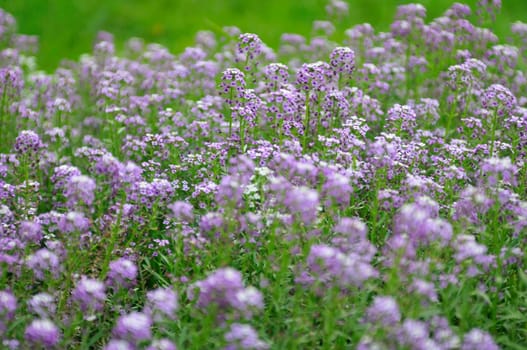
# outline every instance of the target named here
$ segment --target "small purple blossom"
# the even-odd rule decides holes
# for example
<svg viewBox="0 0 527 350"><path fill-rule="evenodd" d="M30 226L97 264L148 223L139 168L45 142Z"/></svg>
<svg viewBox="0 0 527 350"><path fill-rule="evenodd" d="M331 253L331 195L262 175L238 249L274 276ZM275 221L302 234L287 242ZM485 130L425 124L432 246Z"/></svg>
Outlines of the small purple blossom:
<svg viewBox="0 0 527 350"><path fill-rule="evenodd" d="M168 207L172 212L173 215L175 219L184 221L185 222L190 222L193 220L194 216L193 212L194 208L193 207L190 203L182 201L178 201L169 205Z"/></svg>
<svg viewBox="0 0 527 350"><path fill-rule="evenodd" d="M319 204L319 196L318 192L309 188L305 187L293 188L285 197L284 203L289 210L290 210L292 214L298 217L300 221L307 225L311 224L316 220L318 212Z"/></svg>
<svg viewBox="0 0 527 350"><path fill-rule="evenodd" d="M18 230L18 234L21 239L28 242L37 243L41 240L43 236L42 229L41 225L39 223L30 221L21 222Z"/></svg>
<svg viewBox="0 0 527 350"><path fill-rule="evenodd" d="M143 313L137 312L133 312L119 317L113 331L114 336L121 339L130 341L134 343L146 340L148 340L152 337L152 333L151 329L152 325L152 319L147 315Z"/></svg>
<svg viewBox="0 0 527 350"><path fill-rule="evenodd" d="M136 350L136 347L134 346L129 342L125 340L117 339L112 339L105 345L104 350Z"/></svg>
<svg viewBox="0 0 527 350"><path fill-rule="evenodd" d="M238 106L241 104L241 100L244 96L246 85L245 79L245 75L239 70L235 68L229 68L222 73L219 95L223 97L227 105L232 106Z"/></svg>
<svg viewBox="0 0 527 350"><path fill-rule="evenodd" d="M104 283L98 280L82 276L80 280L77 284L72 293L72 300L78 304L83 312L94 311L101 311L104 305L104 302L106 298L105 289Z"/></svg>
<svg viewBox="0 0 527 350"><path fill-rule="evenodd" d="M241 273L233 268L225 268L217 270L211 274L204 280L196 282L189 288L188 295L191 300L196 300L196 304L200 309L205 309L211 306L217 308L220 313L219 317L223 317L230 312L234 312L234 316L241 316L245 318L251 318L254 311L263 309L263 298L260 292L253 287L244 287Z"/></svg>
<svg viewBox="0 0 527 350"><path fill-rule="evenodd" d="M147 350L177 350L177 348L175 344L171 341L167 339L156 339L158 340L153 340L151 344L145 349Z"/></svg>
<svg viewBox="0 0 527 350"><path fill-rule="evenodd" d="M351 48L347 47L336 47L332 52L330 56L330 64L333 71L335 75L344 76L342 77L349 78L355 70L355 53Z"/></svg>
<svg viewBox="0 0 527 350"><path fill-rule="evenodd" d="M39 136L34 132L30 130L22 130L15 140L14 149L15 152L21 155L25 155L29 157L33 157L37 155L37 154L44 146Z"/></svg>
<svg viewBox="0 0 527 350"><path fill-rule="evenodd" d="M499 348L494 341L490 335L486 332L479 329L472 329L471 331L465 334L461 348L461 350L498 350Z"/></svg>
<svg viewBox="0 0 527 350"><path fill-rule="evenodd" d="M33 254L27 257L26 262L27 267L32 270L36 278L40 280L45 280L49 274L52 278L58 278L62 268L60 262L59 257L53 252L44 248L40 249Z"/></svg>
<svg viewBox="0 0 527 350"><path fill-rule="evenodd" d="M244 33L239 35L237 47L237 52L236 52L239 57L243 57L244 63L247 65L243 68L248 71L251 69L250 63L258 56L262 53L262 48L263 44L260 38L256 34L248 33Z"/></svg>
<svg viewBox="0 0 527 350"><path fill-rule="evenodd" d="M4 291L0 291L0 335L4 332L6 328L6 323L9 323L14 318L17 307L17 301L14 295L8 291L2 290Z"/></svg>
<svg viewBox="0 0 527 350"><path fill-rule="evenodd" d="M178 296L176 292L170 288L158 288L147 293L147 302L145 306L145 312L153 316L154 320L166 318L171 319L175 319L178 306Z"/></svg>
<svg viewBox="0 0 527 350"><path fill-rule="evenodd" d="M54 347L59 343L61 336L60 330L58 328L51 320L47 319L35 319L28 325L25 331L25 339L29 342L38 345L48 347Z"/></svg>
<svg viewBox="0 0 527 350"><path fill-rule="evenodd" d="M510 90L503 86L499 84L493 84L486 89L483 93L482 100L482 105L483 107L496 112L498 116L502 117L507 115L511 113L515 107L517 102L515 97Z"/></svg>
<svg viewBox="0 0 527 350"><path fill-rule="evenodd" d="M263 341L259 339L257 332L249 325L233 323L228 331L225 335L225 339L228 343L224 350L240 350L244 349L263 350L268 349L270 346Z"/></svg>
<svg viewBox="0 0 527 350"><path fill-rule="evenodd" d="M393 327L397 325L401 320L401 316L398 305L396 301L393 297L387 296L376 296L372 304L367 309L365 317L368 323L377 324L384 327Z"/></svg>
<svg viewBox="0 0 527 350"><path fill-rule="evenodd" d="M27 303L28 305L28 309L42 318L49 318L55 315L56 307L55 298L51 295L47 293L38 293L30 298Z"/></svg>
<svg viewBox="0 0 527 350"><path fill-rule="evenodd" d="M135 284L138 272L138 269L134 262L128 259L124 258L120 258L111 262L110 261L108 275L107 277L109 285L115 288L127 288Z"/></svg>
<svg viewBox="0 0 527 350"><path fill-rule="evenodd" d="M73 209L77 207L80 204L84 204L88 206L92 205L95 198L95 193L96 185L94 180L87 176L81 175L75 175L70 177L68 181L65 186L64 195L67 198L68 206Z"/></svg>

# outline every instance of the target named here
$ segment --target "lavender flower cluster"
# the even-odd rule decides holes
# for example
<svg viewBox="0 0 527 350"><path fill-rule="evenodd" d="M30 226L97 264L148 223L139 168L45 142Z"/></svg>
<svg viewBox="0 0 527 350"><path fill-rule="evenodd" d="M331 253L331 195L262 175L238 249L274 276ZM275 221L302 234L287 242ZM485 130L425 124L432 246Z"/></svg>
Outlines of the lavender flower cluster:
<svg viewBox="0 0 527 350"><path fill-rule="evenodd" d="M526 346L527 259L527 23L512 23L510 36L503 40L489 29L499 12L501 1L480 1L477 11L456 2L442 16L426 22L426 8L418 4L400 5L388 32L378 32L370 24L359 24L336 34L351 9L346 1L332 0L326 5L327 17L313 23L313 36L285 33L278 48L267 47L257 35L232 27L197 33L194 45L175 55L162 46L133 37L118 51L111 33L100 32L91 52L74 61L64 60L53 73L41 72L36 64L37 38L17 33L15 18L0 9L0 336L3 349L229 349L390 349L491 350Z"/></svg>

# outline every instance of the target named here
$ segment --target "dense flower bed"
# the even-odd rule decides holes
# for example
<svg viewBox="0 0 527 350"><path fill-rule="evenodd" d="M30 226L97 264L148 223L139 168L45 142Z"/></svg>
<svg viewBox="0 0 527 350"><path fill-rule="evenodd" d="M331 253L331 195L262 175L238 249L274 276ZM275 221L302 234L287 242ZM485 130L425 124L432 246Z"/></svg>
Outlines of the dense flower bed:
<svg viewBox="0 0 527 350"><path fill-rule="evenodd" d="M337 43L331 21L315 21L312 38L285 33L276 52L257 37L230 26L217 33L198 32L194 46L177 55L158 45L131 38L122 50L116 50L111 34L100 32L92 52L75 61L64 61L52 75L36 70L36 38L18 34L13 16L0 11L0 332L4 349L335 349L460 349L464 350L521 349L527 344L527 276L525 271L527 220L527 87L527 23L512 23L510 37L499 39L490 29L500 1L481 1L477 12L457 2L440 17L427 23L425 7L415 4L399 6L389 32L377 32L368 24L355 25L345 32L345 41ZM328 19L343 22L348 3L334 0L327 7Z"/></svg>

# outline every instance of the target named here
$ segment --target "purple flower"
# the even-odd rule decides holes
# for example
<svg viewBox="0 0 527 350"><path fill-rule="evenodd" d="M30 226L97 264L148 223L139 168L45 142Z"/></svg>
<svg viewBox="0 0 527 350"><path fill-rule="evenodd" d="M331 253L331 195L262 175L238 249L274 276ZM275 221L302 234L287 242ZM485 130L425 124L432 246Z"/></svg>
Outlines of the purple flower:
<svg viewBox="0 0 527 350"><path fill-rule="evenodd" d="M434 335L433 337L436 342L445 349L458 349L460 346L460 339L454 332L451 328L449 324L447 319L439 316L434 316L430 322L430 327Z"/></svg>
<svg viewBox="0 0 527 350"><path fill-rule="evenodd" d="M402 131L410 132L413 131L416 125L416 114L414 110L410 106L404 105L395 104L392 108L388 110L386 120L390 122L390 125L394 128L393 132Z"/></svg>
<svg viewBox="0 0 527 350"><path fill-rule="evenodd" d="M118 338L130 341L134 343L146 340L148 340L152 337L152 333L151 329L152 325L152 320L149 316L144 313L136 312L131 312L130 314L124 315L119 317L113 331L114 336Z"/></svg>
<svg viewBox="0 0 527 350"><path fill-rule="evenodd" d="M55 314L56 310L55 298L51 295L47 293L39 293L30 298L27 303L29 311L33 312L42 318L50 318Z"/></svg>
<svg viewBox="0 0 527 350"><path fill-rule="evenodd" d="M147 293L147 302L145 306L145 312L150 315L153 315L155 321L160 320L166 317L166 318L174 320L176 316L176 312L178 308L178 295L173 289L169 288L158 288Z"/></svg>
<svg viewBox="0 0 527 350"><path fill-rule="evenodd" d="M495 257L487 255L488 248L484 245L477 242L475 236L466 234L461 234L456 237L456 241L454 243L456 249L456 253L453 258L459 263L460 263L471 258L474 262L483 264L488 265L493 262L494 258Z"/></svg>
<svg viewBox="0 0 527 350"><path fill-rule="evenodd" d="M288 192L284 200L285 206L302 222L306 225L310 225L316 220L319 206L319 196L318 192L307 187L297 187Z"/></svg>
<svg viewBox="0 0 527 350"><path fill-rule="evenodd" d="M385 345L381 342L376 341L372 339L371 340L371 336L365 335L360 341L357 345L356 350L375 350L384 349Z"/></svg>
<svg viewBox="0 0 527 350"><path fill-rule="evenodd" d="M492 111L495 111L497 115L501 117L509 115L513 110L516 106L516 98L509 89L499 84L493 84L486 89L483 93L481 99L483 107Z"/></svg>
<svg viewBox="0 0 527 350"><path fill-rule="evenodd" d="M344 92L337 90L332 90L326 94L323 101L322 108L324 113L322 118L321 123L324 127L330 129L334 126L340 124L340 122L346 120L350 115L350 104L348 101Z"/></svg>
<svg viewBox="0 0 527 350"><path fill-rule="evenodd" d="M24 76L23 72L20 67L13 65L6 67L2 67L0 70L0 95L6 94L7 97L14 98L18 98L21 92L24 87ZM0 29L4 30L3 26L0 26ZM3 31L2 34L6 34Z"/></svg>
<svg viewBox="0 0 527 350"><path fill-rule="evenodd" d="M245 318L250 319L252 316L254 310L262 310L264 307L263 296L261 292L254 287L250 286L236 292L232 301L231 302L233 307L243 314Z"/></svg>
<svg viewBox="0 0 527 350"><path fill-rule="evenodd" d="M48 274L55 278L58 278L61 271L61 267L60 263L59 258L56 254L51 251L44 248L37 251L26 259L26 266L33 271L35 277L39 280L45 280Z"/></svg>
<svg viewBox="0 0 527 350"><path fill-rule="evenodd" d="M453 90L458 92L466 89L471 88L477 87L480 83L480 77L485 73L487 69L487 65L483 62L477 59L472 58L468 58L464 63L458 65L454 65L448 68L448 72L449 78L448 83Z"/></svg>
<svg viewBox="0 0 527 350"><path fill-rule="evenodd" d="M56 191L62 191L68 182L71 177L76 176L80 176L81 174L80 170L74 166L66 165L62 165L55 168L51 177L51 181L54 185Z"/></svg>
<svg viewBox="0 0 527 350"><path fill-rule="evenodd" d="M407 204L403 205L394 219L394 232L399 235L406 234L410 237L412 244L419 245L425 245L435 241L439 242L444 245L449 242L453 235L451 226L448 222L437 217L439 208L436 202L425 196L418 197L415 203Z"/></svg>
<svg viewBox="0 0 527 350"><path fill-rule="evenodd" d="M225 350L241 350L245 349L260 350L264 350L269 348L269 345L263 341L259 339L258 334L250 325L239 324L237 323L233 323L228 331L225 335L225 339L229 344L225 348Z"/></svg>
<svg viewBox="0 0 527 350"><path fill-rule="evenodd" d="M498 350L499 348L494 341L490 335L486 332L476 328L464 335L463 343L460 350Z"/></svg>
<svg viewBox="0 0 527 350"><path fill-rule="evenodd" d="M333 23L329 21L317 20L316 19L313 23L313 32L324 36L331 36L335 31L335 27ZM319 38L314 38L317 39L321 39Z"/></svg>
<svg viewBox="0 0 527 350"><path fill-rule="evenodd" d="M264 71L267 91L276 91L284 87L287 83L289 79L289 73L288 68L286 65L279 63L271 63L265 67Z"/></svg>
<svg viewBox="0 0 527 350"><path fill-rule="evenodd" d="M17 301L14 295L11 293L7 291L3 290L4 291L0 291L0 316L1 318L9 320L13 318L17 307Z"/></svg>
<svg viewBox="0 0 527 350"><path fill-rule="evenodd" d="M516 21L511 24L511 32L523 38L527 38L527 23L525 23L520 21Z"/></svg>
<svg viewBox="0 0 527 350"><path fill-rule="evenodd" d="M487 59L488 64L496 68L500 73L505 74L509 74L509 71L517 66L519 54L519 51L517 47L508 45L495 45L486 53Z"/></svg>
<svg viewBox="0 0 527 350"><path fill-rule="evenodd" d="M243 197L244 187L235 176L226 175L222 179L218 187L216 194L216 201L218 205L224 207L230 204L239 206L241 204Z"/></svg>
<svg viewBox="0 0 527 350"><path fill-rule="evenodd" d="M371 261L371 260L376 252L376 248L367 240L367 225L358 218L349 218L343 217L334 228L335 236L332 240L332 245L337 246L343 253L353 253L361 256L366 261Z"/></svg>
<svg viewBox="0 0 527 350"><path fill-rule="evenodd" d="M471 10L469 6L465 4L458 3L454 3L445 13L446 16L454 18L465 18L471 15Z"/></svg>
<svg viewBox="0 0 527 350"><path fill-rule="evenodd" d="M43 236L42 232L42 228L40 224L36 222L30 221L24 221L20 223L18 231L19 236L21 240L34 243L39 243Z"/></svg>
<svg viewBox="0 0 527 350"><path fill-rule="evenodd" d="M0 335L4 332L6 328L6 323L8 323L14 318L17 305L17 301L14 295L8 291L2 290L4 291L0 291Z"/></svg>
<svg viewBox="0 0 527 350"><path fill-rule="evenodd" d="M366 321L373 324L378 324L384 327L393 327L397 325L401 320L401 316L398 305L396 301L393 297L387 296L376 296L373 302L366 311Z"/></svg>
<svg viewBox="0 0 527 350"><path fill-rule="evenodd" d="M243 61L247 64L244 68L248 71L252 68L248 65L250 61L252 61L258 56L262 53L263 44L260 38L256 34L248 33L244 33L239 35L236 54L241 58L237 58L238 61Z"/></svg>
<svg viewBox="0 0 527 350"><path fill-rule="evenodd" d="M405 20L397 20L392 23L390 28L392 33L394 37L400 38L404 38L409 36L412 31L412 25L409 21Z"/></svg>
<svg viewBox="0 0 527 350"><path fill-rule="evenodd" d="M415 3L411 3L413 4L399 5L397 8L397 10L395 18L398 19L402 19L413 20L419 18L425 18L426 16L426 9L423 5Z"/></svg>
<svg viewBox="0 0 527 350"><path fill-rule="evenodd" d="M175 219L180 220L186 222L190 222L194 219L194 215L193 212L194 208L190 203L182 201L178 201L169 205L168 207L172 212L173 215Z"/></svg>
<svg viewBox="0 0 527 350"><path fill-rule="evenodd" d="M346 1L338 0L331 0L325 7L326 12L329 16L339 18L346 17L349 13L349 6L347 2Z"/></svg>
<svg viewBox="0 0 527 350"><path fill-rule="evenodd" d="M94 180L87 176L81 175L75 175L70 177L65 187L64 195L67 199L68 206L72 209L78 208L79 204L84 204L88 206L92 205L95 198L94 192L96 188L96 185Z"/></svg>
<svg viewBox="0 0 527 350"><path fill-rule="evenodd" d="M177 350L177 348L175 344L171 341L167 339L160 339L156 340L153 340L151 344L145 349L147 350Z"/></svg>
<svg viewBox="0 0 527 350"><path fill-rule="evenodd" d="M67 233L79 232L84 233L88 230L90 226L90 222L88 218L81 212L71 211L61 216L57 224L57 228L58 228L60 232Z"/></svg>
<svg viewBox="0 0 527 350"><path fill-rule="evenodd" d="M2 341L2 345L6 346L5 347L5 349L12 350L18 350L20 347L20 343L18 340L14 339L6 339Z"/></svg>
<svg viewBox="0 0 527 350"><path fill-rule="evenodd" d="M202 233L206 234L207 236L212 237L219 238L224 228L224 218L221 213L215 212L209 212L202 216L200 220L199 227Z"/></svg>
<svg viewBox="0 0 527 350"><path fill-rule="evenodd" d="M127 341L126 340L116 339L111 339L106 345L103 350L136 350L136 347Z"/></svg>
<svg viewBox="0 0 527 350"><path fill-rule="evenodd" d="M128 288L135 284L138 272L138 268L132 261L125 258L120 258L109 263L108 282L109 285L115 288Z"/></svg>
<svg viewBox="0 0 527 350"><path fill-rule="evenodd" d="M196 293L198 293L196 303L199 309L206 309L212 305L218 308L220 318L225 317L227 313L232 312L234 317L241 316L245 318L251 318L254 311L259 310L263 308L263 298L260 292L252 287L244 288L241 272L229 267L216 270L204 280L195 283L189 288L188 295L192 301L196 298Z"/></svg>
<svg viewBox="0 0 527 350"><path fill-rule="evenodd" d="M344 235L349 238L350 242L356 242L367 239L367 225L358 218L343 218L335 225L334 230L337 233Z"/></svg>
<svg viewBox="0 0 527 350"><path fill-rule="evenodd" d="M332 74L331 66L324 62L317 62L315 63L303 64L297 72L296 77L296 84L299 90L303 92L307 92L312 91L319 92L324 91L328 89L328 82L331 80Z"/></svg>
<svg viewBox="0 0 527 350"><path fill-rule="evenodd" d="M400 330L399 339L400 344L407 347L411 349L419 350L436 349L440 346L433 340L429 338L429 331L426 323L419 321L410 319L406 319L403 323Z"/></svg>
<svg viewBox="0 0 527 350"><path fill-rule="evenodd" d="M323 285L336 285L345 288L352 286L361 286L367 280L378 275L377 271L364 259L359 255L355 253L351 253L347 254L334 247L319 244L311 246L310 252L307 258L308 273L312 276L313 281L306 281L309 283L317 282Z"/></svg>
<svg viewBox="0 0 527 350"><path fill-rule="evenodd" d="M60 331L54 323L48 319L35 319L26 327L25 334L25 339L29 342L38 345L49 347L53 347L59 343L61 336Z"/></svg>
<svg viewBox="0 0 527 350"><path fill-rule="evenodd" d="M421 295L425 297L428 301L433 302L437 302L438 298L435 286L433 283L420 279L416 279L412 281L410 288L410 289L416 293Z"/></svg>
<svg viewBox="0 0 527 350"><path fill-rule="evenodd" d="M332 172L326 176L326 180L322 187L322 193L328 197L325 204L328 206L335 204L340 205L344 207L349 205L350 199L353 189L350 183L350 178L342 174L336 172Z"/></svg>
<svg viewBox="0 0 527 350"><path fill-rule="evenodd" d="M217 270L211 274L204 280L196 282L189 291L189 297L194 300L194 293L193 289L197 288L199 293L197 301L198 307L206 307L211 304L215 303L220 307L224 307L229 305L235 294L238 290L243 289L243 285L242 276L240 272L232 268L223 268Z"/></svg>
<svg viewBox="0 0 527 350"><path fill-rule="evenodd" d="M336 47L332 52L330 56L330 64L333 71L335 75L339 75L348 78L351 76L355 69L355 53L351 48L347 47Z"/></svg>
<svg viewBox="0 0 527 350"><path fill-rule="evenodd" d="M220 85L220 89L219 93L225 100L226 104L232 107L241 105L241 100L244 96L246 87L245 76L241 71L235 68L229 68L223 72Z"/></svg>
<svg viewBox="0 0 527 350"><path fill-rule="evenodd" d="M15 140L14 151L18 154L25 157L29 158L31 160L36 160L35 158L40 151L45 147L41 140L39 136L34 132L30 130L22 130Z"/></svg>
<svg viewBox="0 0 527 350"><path fill-rule="evenodd" d="M477 224L481 221L479 217L487 212L493 204L493 202L487 195L484 189L471 186L469 186L460 193L460 199L452 205L454 209L454 214L453 216L455 220L465 220L472 224Z"/></svg>
<svg viewBox="0 0 527 350"><path fill-rule="evenodd" d="M104 283L98 280L82 276L80 280L77 284L72 293L72 300L78 304L83 312L92 311L101 311L104 305L106 297L105 291L105 287Z"/></svg>
<svg viewBox="0 0 527 350"><path fill-rule="evenodd" d="M480 20L481 21L484 17L488 16L493 22L496 18L496 14L500 11L502 5L502 1L500 0L479 0L476 6L477 10L477 13Z"/></svg>
<svg viewBox="0 0 527 350"><path fill-rule="evenodd" d="M492 158L484 160L482 165L480 166L481 168L482 182L492 187L494 187L501 181L506 184L516 186L517 184L516 173L518 170L516 166L511 162L510 158L506 157L507 158Z"/></svg>

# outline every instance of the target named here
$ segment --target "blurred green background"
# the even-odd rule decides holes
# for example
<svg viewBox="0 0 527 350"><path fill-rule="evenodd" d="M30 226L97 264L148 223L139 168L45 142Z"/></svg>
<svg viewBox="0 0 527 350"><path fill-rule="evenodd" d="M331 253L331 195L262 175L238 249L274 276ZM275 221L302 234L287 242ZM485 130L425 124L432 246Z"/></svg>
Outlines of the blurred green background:
<svg viewBox="0 0 527 350"><path fill-rule="evenodd" d="M192 44L196 31L203 29L214 30L226 25L234 25L239 27L245 32L256 32L269 46L276 47L283 32L301 33L305 35L310 33L313 20L324 19L326 0L158 0L0 0L0 6L14 15L18 22L19 33L34 34L40 36L39 67L52 70L62 58L77 58L80 54L90 51L96 34L100 30L105 30L114 34L118 44L133 36L144 38L147 42L158 42L177 52ZM440 15L455 1L447 0L423 0L419 1L385 0L348 0L350 7L350 13L347 20L339 26L339 31L348 28L358 23L369 22L376 28L383 30L388 29L397 5L406 3L419 2L427 7L429 19ZM517 20L527 21L527 0L503 0L503 7L494 30L501 35L506 35L511 22ZM477 0L460 0L475 9Z"/></svg>

